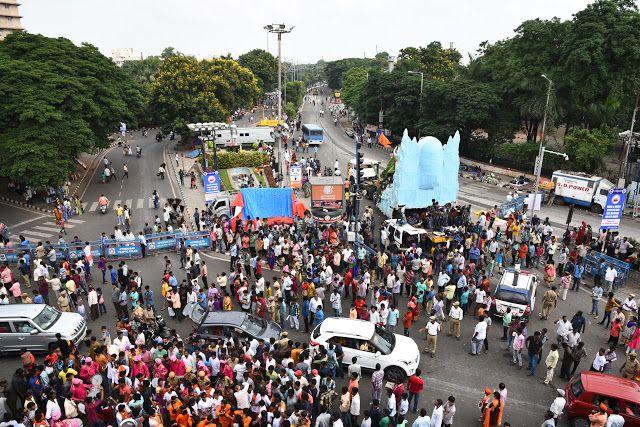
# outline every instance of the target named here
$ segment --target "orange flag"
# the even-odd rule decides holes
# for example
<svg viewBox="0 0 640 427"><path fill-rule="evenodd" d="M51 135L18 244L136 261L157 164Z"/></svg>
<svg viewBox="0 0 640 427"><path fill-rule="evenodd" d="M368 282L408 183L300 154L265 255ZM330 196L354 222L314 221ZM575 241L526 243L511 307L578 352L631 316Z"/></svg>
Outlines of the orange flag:
<svg viewBox="0 0 640 427"><path fill-rule="evenodd" d="M379 144L383 146L383 147L390 148L391 146L391 144L387 137L382 133L379 136Z"/></svg>

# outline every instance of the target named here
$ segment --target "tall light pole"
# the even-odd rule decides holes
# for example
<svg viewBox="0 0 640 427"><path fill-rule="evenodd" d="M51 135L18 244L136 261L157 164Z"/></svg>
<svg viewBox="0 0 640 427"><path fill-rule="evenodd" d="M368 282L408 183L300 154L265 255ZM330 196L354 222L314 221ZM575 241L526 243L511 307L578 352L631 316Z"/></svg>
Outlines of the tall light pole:
<svg viewBox="0 0 640 427"><path fill-rule="evenodd" d="M621 164L621 169L619 174L622 181L621 183L623 188L629 171L627 170L628 166L628 159L631 146L632 142L634 138L634 130L636 118L636 114L639 108L640 96L640 91L639 91L636 98L635 106L633 111L629 137L627 140L624 150L624 155L623 160Z"/></svg>
<svg viewBox="0 0 640 427"><path fill-rule="evenodd" d="M279 129L281 124L282 104L282 67L281 46L282 34L290 33L294 28L293 26L288 28L283 24L269 24L263 28L269 32L277 34L278 40L278 94L277 115L278 127ZM279 179L282 179L282 138L281 129L276 134L277 138L278 154L278 169Z"/></svg>
<svg viewBox="0 0 640 427"><path fill-rule="evenodd" d="M546 137L546 127L548 108L550 100L551 89L553 83L544 73L540 76L546 80L547 80L548 84L545 108L544 111L542 132L539 144L539 152L536 160L536 164L535 171L536 177L534 185L534 196L529 208L531 212L531 217L533 217L534 208L537 200L538 194L538 189L540 181L543 162L544 154L544 141Z"/></svg>
<svg viewBox="0 0 640 427"><path fill-rule="evenodd" d="M421 116L422 104L423 82L424 84L424 73L422 72L412 71L408 71L409 74L419 74L420 76L420 86L419 107L419 116L418 123ZM420 128L418 124L417 129L417 137L419 140L420 136Z"/></svg>

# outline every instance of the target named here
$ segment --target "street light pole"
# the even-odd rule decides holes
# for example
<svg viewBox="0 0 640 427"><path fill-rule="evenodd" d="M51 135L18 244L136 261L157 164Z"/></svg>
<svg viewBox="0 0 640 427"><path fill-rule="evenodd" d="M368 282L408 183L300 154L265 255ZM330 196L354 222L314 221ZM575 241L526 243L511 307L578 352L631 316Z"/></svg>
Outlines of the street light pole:
<svg viewBox="0 0 640 427"><path fill-rule="evenodd" d="M536 163L535 174L536 172L536 177L534 185L534 195L533 199L530 204L529 209L531 213L531 218L533 215L534 209L538 195L538 189L540 181L543 161L544 155L544 141L546 137L546 127L548 108L550 97L551 92L552 82L544 73L540 76L546 80L547 80L548 84L545 108L544 110L543 121L542 134L540 140L539 147L539 151Z"/></svg>
<svg viewBox="0 0 640 427"><path fill-rule="evenodd" d="M635 106L633 111L631 124L629 137L626 144L625 149L623 161L621 166L620 177L621 179L626 181L627 176L628 172L627 170L628 166L628 158L632 141L634 137L634 130L636 118L636 114L638 110L638 106L640 101L640 91L639 91L636 98Z"/></svg>
<svg viewBox="0 0 640 427"><path fill-rule="evenodd" d="M281 127L282 113L282 67L281 46L282 34L290 33L294 27L286 28L285 24L270 24L264 27L268 32L277 34L278 40L278 91L277 114L278 127ZM277 134L278 162L278 175L281 180L283 175L282 170L282 134L280 130Z"/></svg>
<svg viewBox="0 0 640 427"><path fill-rule="evenodd" d="M421 116L422 104L423 85L424 81L424 72L408 71L409 74L419 74L421 79L420 81L420 85L419 110L419 120ZM417 139L421 138L420 137L420 128L421 127L417 126Z"/></svg>

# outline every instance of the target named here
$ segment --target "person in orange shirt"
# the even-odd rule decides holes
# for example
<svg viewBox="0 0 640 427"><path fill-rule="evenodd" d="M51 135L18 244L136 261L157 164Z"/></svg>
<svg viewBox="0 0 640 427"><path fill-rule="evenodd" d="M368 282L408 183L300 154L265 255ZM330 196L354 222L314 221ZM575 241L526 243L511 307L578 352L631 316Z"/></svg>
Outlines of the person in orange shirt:
<svg viewBox="0 0 640 427"><path fill-rule="evenodd" d="M493 394L489 394L487 401L484 407L483 414L483 427L491 427L498 426L498 422L502 417L502 410L501 397L499 392L493 392Z"/></svg>
<svg viewBox="0 0 640 427"><path fill-rule="evenodd" d="M182 408L181 413L176 417L175 421L179 427L192 427L193 425L193 420L187 409L188 408Z"/></svg>
<svg viewBox="0 0 640 427"><path fill-rule="evenodd" d="M220 427L229 427L233 424L233 419L231 415L231 405L228 404L226 400L223 400L222 404L216 409L215 414L215 418Z"/></svg>
<svg viewBox="0 0 640 427"><path fill-rule="evenodd" d="M206 419L200 421L196 426L197 427L216 427L216 425L213 421L213 417L210 415L209 414L206 418Z"/></svg>
<svg viewBox="0 0 640 427"><path fill-rule="evenodd" d="M180 415L182 407L183 406L181 401L179 400L177 396L173 396L170 403L167 408L168 410L171 421L176 421L178 416Z"/></svg>

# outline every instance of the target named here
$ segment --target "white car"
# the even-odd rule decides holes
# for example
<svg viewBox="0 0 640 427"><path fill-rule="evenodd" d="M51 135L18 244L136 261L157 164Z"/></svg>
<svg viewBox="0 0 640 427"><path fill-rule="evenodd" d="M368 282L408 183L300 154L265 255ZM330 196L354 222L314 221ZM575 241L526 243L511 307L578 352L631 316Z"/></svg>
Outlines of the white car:
<svg viewBox="0 0 640 427"><path fill-rule="evenodd" d="M420 359L420 353L417 345L413 339L402 335L394 334L368 321L335 317L326 319L312 331L309 343L313 346L322 346L327 349L331 343L341 346L344 354L343 363L348 365L352 363L352 358L357 356L357 363L366 369L373 370L378 362L384 370L386 378L391 381L402 381L408 376L413 375L418 367Z"/></svg>
<svg viewBox="0 0 640 427"><path fill-rule="evenodd" d="M492 313L501 318L509 307L514 318L529 318L530 314L535 310L536 294L538 282L537 276L533 273L525 270L520 270L512 268L506 268L500 282L494 292L492 299Z"/></svg>

